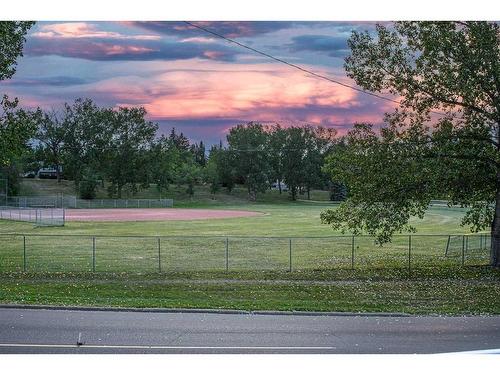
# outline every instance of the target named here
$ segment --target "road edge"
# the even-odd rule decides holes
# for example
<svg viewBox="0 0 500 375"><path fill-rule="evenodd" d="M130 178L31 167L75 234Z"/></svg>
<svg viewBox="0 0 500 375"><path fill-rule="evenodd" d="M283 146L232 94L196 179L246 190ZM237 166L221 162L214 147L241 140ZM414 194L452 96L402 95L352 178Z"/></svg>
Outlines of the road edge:
<svg viewBox="0 0 500 375"><path fill-rule="evenodd" d="M26 304L0 304L0 309L20 309L43 310L81 311L101 311L124 312L170 313L195 313L218 314L260 315L281 315L304 316L361 316L384 317L405 317L416 316L411 314L400 312L332 312L310 311L291 311L269 310L248 310L226 309L173 308L145 308L123 307L87 306L64 306L48 305Z"/></svg>

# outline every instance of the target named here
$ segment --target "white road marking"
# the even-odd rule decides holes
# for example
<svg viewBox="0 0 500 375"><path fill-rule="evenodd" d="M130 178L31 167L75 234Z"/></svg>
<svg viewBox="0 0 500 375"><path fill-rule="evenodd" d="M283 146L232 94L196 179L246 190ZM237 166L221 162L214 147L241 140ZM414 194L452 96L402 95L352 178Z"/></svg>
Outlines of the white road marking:
<svg viewBox="0 0 500 375"><path fill-rule="evenodd" d="M50 348L105 348L128 349L221 349L228 350L226 349L257 350L332 350L337 348L335 347L324 347L302 346L172 346L150 345L97 345L87 344L79 346L70 344L41 344L19 343L0 343L0 347L36 347L41 348L45 347Z"/></svg>

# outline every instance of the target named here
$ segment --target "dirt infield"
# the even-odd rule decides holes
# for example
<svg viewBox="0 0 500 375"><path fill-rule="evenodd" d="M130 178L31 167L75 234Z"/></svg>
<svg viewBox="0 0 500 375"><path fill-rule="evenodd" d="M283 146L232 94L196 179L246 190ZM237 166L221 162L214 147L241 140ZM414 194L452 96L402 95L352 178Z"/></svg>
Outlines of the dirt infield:
<svg viewBox="0 0 500 375"><path fill-rule="evenodd" d="M120 222L131 221L160 221L183 220L194 220L215 219L232 218L247 217L261 215L262 213L253 211L235 210L189 209L170 208L166 209L65 209L65 221L116 221Z"/></svg>

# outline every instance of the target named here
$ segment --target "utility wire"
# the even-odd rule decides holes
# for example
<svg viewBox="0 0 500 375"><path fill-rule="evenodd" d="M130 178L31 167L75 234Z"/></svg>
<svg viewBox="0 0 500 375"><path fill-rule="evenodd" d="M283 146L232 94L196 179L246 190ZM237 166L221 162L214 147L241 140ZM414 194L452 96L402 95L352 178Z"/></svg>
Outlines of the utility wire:
<svg viewBox="0 0 500 375"><path fill-rule="evenodd" d="M256 49L225 36L207 28L200 26L188 21L182 21L186 24L234 44L258 54L266 57L299 70L305 73L321 79L327 80L328 81L356 91L368 95L400 105L402 104L400 101L388 98L362 89L336 80L329 77L312 71L282 59ZM442 116L446 116L446 114L442 112L430 111L432 113L437 114Z"/></svg>

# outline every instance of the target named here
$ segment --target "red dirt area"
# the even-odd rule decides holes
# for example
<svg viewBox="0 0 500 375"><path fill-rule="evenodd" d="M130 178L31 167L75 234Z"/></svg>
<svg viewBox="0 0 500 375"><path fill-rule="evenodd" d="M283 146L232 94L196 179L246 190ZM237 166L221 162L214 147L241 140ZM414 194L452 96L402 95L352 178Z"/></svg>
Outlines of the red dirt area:
<svg viewBox="0 0 500 375"><path fill-rule="evenodd" d="M168 209L65 209L65 221L116 221L120 222L129 221L161 221L184 220L194 220L213 219L232 218L245 217L261 215L260 212L237 210L223 210L166 208Z"/></svg>

